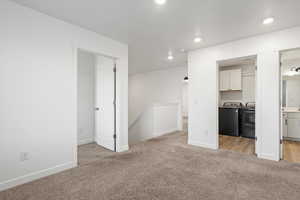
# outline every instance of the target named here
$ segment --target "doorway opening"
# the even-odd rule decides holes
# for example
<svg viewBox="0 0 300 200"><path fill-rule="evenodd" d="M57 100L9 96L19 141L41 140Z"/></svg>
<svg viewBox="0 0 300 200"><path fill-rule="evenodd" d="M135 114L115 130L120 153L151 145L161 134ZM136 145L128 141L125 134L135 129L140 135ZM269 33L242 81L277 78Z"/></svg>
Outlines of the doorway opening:
<svg viewBox="0 0 300 200"><path fill-rule="evenodd" d="M77 111L78 109L77 118L77 126L78 158L79 163L85 163L100 157L108 151L115 152L116 150L116 60L113 58L101 55L84 50L78 49L77 54Z"/></svg>
<svg viewBox="0 0 300 200"><path fill-rule="evenodd" d="M280 52L281 82L281 136L280 140L281 152L281 159L291 162L295 162L300 163L300 49L293 49Z"/></svg>
<svg viewBox="0 0 300 200"><path fill-rule="evenodd" d="M219 148L231 151L252 155L256 155L256 142L257 140L255 128L255 123L256 87L256 82L257 56L249 56L247 57L219 61L218 64L217 62L219 79L218 103L219 137Z"/></svg>

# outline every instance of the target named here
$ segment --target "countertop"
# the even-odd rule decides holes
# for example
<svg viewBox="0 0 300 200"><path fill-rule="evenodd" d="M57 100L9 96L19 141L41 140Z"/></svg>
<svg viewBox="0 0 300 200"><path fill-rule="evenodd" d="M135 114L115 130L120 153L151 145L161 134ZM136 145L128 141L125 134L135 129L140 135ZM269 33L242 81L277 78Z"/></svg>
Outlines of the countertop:
<svg viewBox="0 0 300 200"><path fill-rule="evenodd" d="M282 108L282 111L285 113L300 113L300 108L295 108L297 107L293 108L295 107L289 107L285 108Z"/></svg>

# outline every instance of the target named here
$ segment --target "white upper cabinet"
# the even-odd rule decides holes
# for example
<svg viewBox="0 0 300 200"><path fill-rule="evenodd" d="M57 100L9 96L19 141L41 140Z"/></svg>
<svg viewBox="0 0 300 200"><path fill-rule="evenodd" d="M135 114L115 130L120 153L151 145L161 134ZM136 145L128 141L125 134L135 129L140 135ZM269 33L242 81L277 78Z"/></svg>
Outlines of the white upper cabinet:
<svg viewBox="0 0 300 200"><path fill-rule="evenodd" d="M220 91L240 90L242 90L242 73L241 69L236 69L232 70L228 70L220 71Z"/></svg>
<svg viewBox="0 0 300 200"><path fill-rule="evenodd" d="M230 89L233 90L242 90L242 74L241 69L237 69L235 70L230 70Z"/></svg>
<svg viewBox="0 0 300 200"><path fill-rule="evenodd" d="M220 71L220 91L225 91L230 90L230 71L228 70L224 71Z"/></svg>

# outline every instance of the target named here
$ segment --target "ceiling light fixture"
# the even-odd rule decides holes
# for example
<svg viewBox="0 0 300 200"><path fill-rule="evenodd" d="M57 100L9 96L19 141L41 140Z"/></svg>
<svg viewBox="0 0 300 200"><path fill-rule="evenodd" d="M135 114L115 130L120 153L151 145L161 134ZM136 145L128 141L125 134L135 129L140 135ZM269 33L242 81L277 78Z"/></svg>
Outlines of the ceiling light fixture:
<svg viewBox="0 0 300 200"><path fill-rule="evenodd" d="M184 82L188 82L189 80L188 76L184 77Z"/></svg>
<svg viewBox="0 0 300 200"><path fill-rule="evenodd" d="M168 56L168 60L173 60L174 58L171 51L170 53L169 51Z"/></svg>
<svg viewBox="0 0 300 200"><path fill-rule="evenodd" d="M167 0L155 0L155 3L159 5L161 5L165 4Z"/></svg>
<svg viewBox="0 0 300 200"><path fill-rule="evenodd" d="M264 19L263 22L264 25L272 24L274 22L274 18L272 17L271 17Z"/></svg>
<svg viewBox="0 0 300 200"><path fill-rule="evenodd" d="M300 67L293 67L290 69L291 70L286 73L287 76L292 76L299 75L300 69Z"/></svg>
<svg viewBox="0 0 300 200"><path fill-rule="evenodd" d="M203 39L199 37L195 37L197 38L194 38L194 42L196 43L200 43L202 40Z"/></svg>

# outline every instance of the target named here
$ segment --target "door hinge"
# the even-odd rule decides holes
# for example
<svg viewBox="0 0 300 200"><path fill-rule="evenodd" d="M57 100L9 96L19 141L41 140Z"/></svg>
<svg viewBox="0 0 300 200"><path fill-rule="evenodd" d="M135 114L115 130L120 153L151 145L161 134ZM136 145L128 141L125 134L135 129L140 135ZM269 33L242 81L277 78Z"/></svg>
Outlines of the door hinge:
<svg viewBox="0 0 300 200"><path fill-rule="evenodd" d="M114 67L113 70L114 73L116 73L116 67Z"/></svg>
<svg viewBox="0 0 300 200"><path fill-rule="evenodd" d="M116 105L116 101L114 99L113 104L114 105Z"/></svg>
<svg viewBox="0 0 300 200"><path fill-rule="evenodd" d="M255 136L255 141L257 141L257 136Z"/></svg>
<svg viewBox="0 0 300 200"><path fill-rule="evenodd" d="M113 136L114 139L117 139L115 138L117 137L115 133Z"/></svg>
<svg viewBox="0 0 300 200"><path fill-rule="evenodd" d="M281 139L280 142L280 144L283 144L283 139Z"/></svg>

